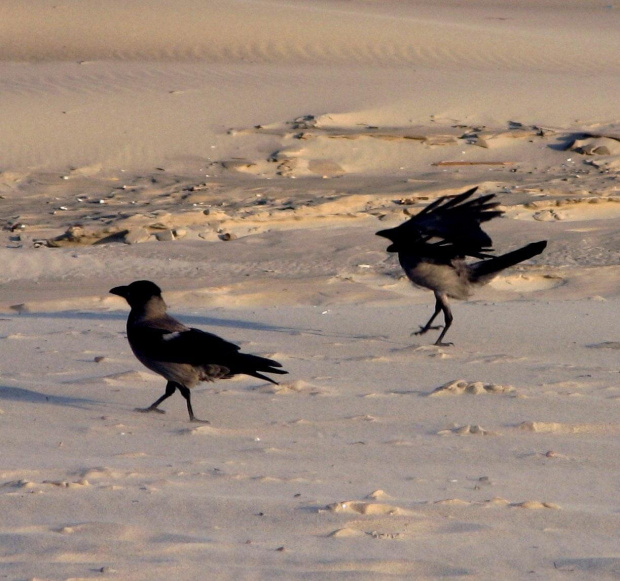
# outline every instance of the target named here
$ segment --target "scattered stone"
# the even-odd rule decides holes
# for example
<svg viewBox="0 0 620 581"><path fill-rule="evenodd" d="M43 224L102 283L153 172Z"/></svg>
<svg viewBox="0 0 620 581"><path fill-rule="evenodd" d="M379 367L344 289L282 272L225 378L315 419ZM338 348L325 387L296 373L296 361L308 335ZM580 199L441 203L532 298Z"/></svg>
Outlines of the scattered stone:
<svg viewBox="0 0 620 581"><path fill-rule="evenodd" d="M46 241L48 247L59 247L80 244L86 236L86 232L83 226L79 225L74 225L68 228L65 233L61 235Z"/></svg>
<svg viewBox="0 0 620 581"><path fill-rule="evenodd" d="M369 534L373 539L388 540L401 539L405 536L400 533L391 533L375 531L371 531Z"/></svg>
<svg viewBox="0 0 620 581"><path fill-rule="evenodd" d="M298 129L311 129L317 127L318 121L314 115L305 115L296 118L290 123L292 128L297 130Z"/></svg>
<svg viewBox="0 0 620 581"><path fill-rule="evenodd" d="M554 221L563 219L563 215L558 213L553 210L547 209L549 210L544 210L537 212L533 215L533 219L539 221Z"/></svg>
<svg viewBox="0 0 620 581"><path fill-rule="evenodd" d="M620 143L616 140L605 137L589 137L585 139L575 139L569 147L569 149L578 153L591 156L596 155L607 156L612 155L616 155L620 153Z"/></svg>
<svg viewBox="0 0 620 581"><path fill-rule="evenodd" d="M545 457L549 458L553 458L564 457L564 456L555 452L551 450L550 450L545 453Z"/></svg>
<svg viewBox="0 0 620 581"><path fill-rule="evenodd" d="M175 240L175 235L173 230L162 230L164 231L160 231L155 234L156 239L161 242L167 242Z"/></svg>
<svg viewBox="0 0 620 581"><path fill-rule="evenodd" d="M186 188L186 191L193 192L204 190L208 188L209 186L210 185L204 182L203 183L197 184Z"/></svg>
<svg viewBox="0 0 620 581"><path fill-rule="evenodd" d="M236 234L228 232L219 235L219 239L223 241L229 241L237 239L237 238Z"/></svg>
<svg viewBox="0 0 620 581"><path fill-rule="evenodd" d="M149 231L142 227L138 227L127 231L123 238L123 242L127 244L134 244L146 242L150 237L151 235Z"/></svg>
<svg viewBox="0 0 620 581"><path fill-rule="evenodd" d="M286 159L281 162L277 167L277 172L276 170L277 175L286 176L291 174L298 164L298 160L294 158Z"/></svg>

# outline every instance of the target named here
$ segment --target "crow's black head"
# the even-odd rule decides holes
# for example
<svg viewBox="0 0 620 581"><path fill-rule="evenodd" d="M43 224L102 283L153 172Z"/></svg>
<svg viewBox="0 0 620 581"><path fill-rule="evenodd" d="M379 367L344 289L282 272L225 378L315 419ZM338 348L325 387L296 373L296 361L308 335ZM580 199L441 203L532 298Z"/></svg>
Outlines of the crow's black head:
<svg viewBox="0 0 620 581"><path fill-rule="evenodd" d="M155 297L161 298L161 289L153 282L145 280L133 281L130 285L115 287L108 292L125 298L131 307L140 306L145 304L151 299Z"/></svg>
<svg viewBox="0 0 620 581"><path fill-rule="evenodd" d="M396 227L376 232L376 235L386 238L393 243L387 247L387 252L396 252L412 246L421 240L419 233L412 222L412 220L410 220Z"/></svg>

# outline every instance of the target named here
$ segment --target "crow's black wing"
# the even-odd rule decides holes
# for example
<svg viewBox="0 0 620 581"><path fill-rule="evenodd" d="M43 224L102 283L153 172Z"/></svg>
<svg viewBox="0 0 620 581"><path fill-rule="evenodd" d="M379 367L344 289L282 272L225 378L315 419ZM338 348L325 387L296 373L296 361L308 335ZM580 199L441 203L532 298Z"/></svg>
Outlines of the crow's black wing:
<svg viewBox="0 0 620 581"><path fill-rule="evenodd" d="M282 367L279 362L255 355L240 353L240 347L223 339L216 335L193 328L187 328L176 331L172 331L147 325L141 325L133 328L129 333L132 344L145 356L151 359L163 362L188 364L198 367L218 366L228 369L231 375L238 374L245 374L273 381L257 372L278 373L287 373L277 368Z"/></svg>
<svg viewBox="0 0 620 581"><path fill-rule="evenodd" d="M164 329L152 324L141 324L128 328L128 337L133 346L146 356L157 361L181 363L196 365L207 363L217 363L219 359L237 354L240 348L236 345L225 340L213 334L186 327L175 331Z"/></svg>
<svg viewBox="0 0 620 581"><path fill-rule="evenodd" d="M477 187L456 196L439 198L427 206L419 213L397 227L376 233L389 239L394 243L387 250L396 252L419 251L422 246L429 252L444 256L471 256L484 258L491 249L493 240L481 229L481 224L504 213L497 209L500 203L494 200L495 194L484 195L472 200L468 199L476 192Z"/></svg>

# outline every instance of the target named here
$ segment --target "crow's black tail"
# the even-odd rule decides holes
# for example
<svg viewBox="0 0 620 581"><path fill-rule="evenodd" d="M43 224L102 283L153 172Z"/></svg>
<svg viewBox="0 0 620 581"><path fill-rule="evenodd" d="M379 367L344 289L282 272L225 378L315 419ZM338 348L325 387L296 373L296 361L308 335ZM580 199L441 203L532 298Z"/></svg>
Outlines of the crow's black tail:
<svg viewBox="0 0 620 581"><path fill-rule="evenodd" d="M521 248L503 255L471 264L470 267L471 277L473 282L480 280L493 275L500 271L540 254L546 247L548 241L541 241L529 244Z"/></svg>
<svg viewBox="0 0 620 581"><path fill-rule="evenodd" d="M264 373L284 374L288 374L288 372L280 368L283 366L277 361L255 355L245 354L241 354L241 359L235 367L235 373L245 374L254 377L262 379L277 385L278 382L262 374Z"/></svg>

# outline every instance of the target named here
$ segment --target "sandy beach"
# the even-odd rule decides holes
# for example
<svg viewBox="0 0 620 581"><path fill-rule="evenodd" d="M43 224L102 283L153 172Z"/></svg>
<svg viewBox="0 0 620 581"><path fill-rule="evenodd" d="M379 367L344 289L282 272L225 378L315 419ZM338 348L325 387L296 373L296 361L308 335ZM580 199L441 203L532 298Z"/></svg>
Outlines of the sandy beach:
<svg viewBox="0 0 620 581"><path fill-rule="evenodd" d="M0 262L0 515L0 578L13 580L152 579L343 579L608 580L620 578L618 503L620 368L620 110L620 5L602 1L476 0L429 3L416 0L205 0L149 1L5 0L0 7ZM412 286L376 231L397 225L439 197L473 188L497 195L505 215L484 225L499 253L548 239L546 252L502 273L467 302L454 301L450 347L436 347L434 334L410 336L433 313L433 293ZM194 388L193 409L210 424L191 424L180 394L164 402L165 415L135 413L164 393L165 380L140 365L128 346L125 330L128 307L108 289L140 279L156 281L172 314L186 324L218 334L249 352L276 359L290 372L278 386L244 376Z"/></svg>

